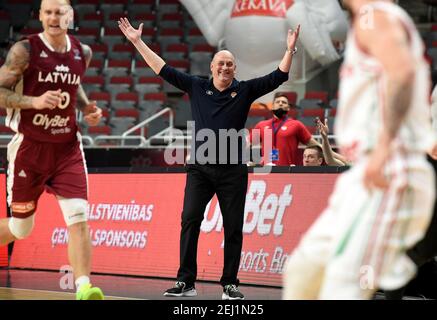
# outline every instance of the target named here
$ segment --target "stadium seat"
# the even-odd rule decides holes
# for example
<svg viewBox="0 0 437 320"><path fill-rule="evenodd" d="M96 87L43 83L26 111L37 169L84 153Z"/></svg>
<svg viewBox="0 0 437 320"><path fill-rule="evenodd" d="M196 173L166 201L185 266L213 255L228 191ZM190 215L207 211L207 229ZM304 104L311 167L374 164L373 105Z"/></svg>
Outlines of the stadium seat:
<svg viewBox="0 0 437 320"><path fill-rule="evenodd" d="M155 72L151 69L145 61L141 59L142 60L135 60L134 67L132 72L135 77L149 77L156 76Z"/></svg>
<svg viewBox="0 0 437 320"><path fill-rule="evenodd" d="M97 76L86 76L82 79L81 83L83 88L87 94L90 92L97 91L101 91L105 84L105 80L103 76L99 75L95 75Z"/></svg>
<svg viewBox="0 0 437 320"><path fill-rule="evenodd" d="M10 23L14 30L19 30L25 26L31 16L32 6L32 1L23 1L20 3L17 1L8 1L4 3L3 8L8 12L10 19Z"/></svg>
<svg viewBox="0 0 437 320"><path fill-rule="evenodd" d="M290 107L296 107L296 106L298 95L296 92L292 91L289 91L285 92L280 92L286 96L289 102Z"/></svg>
<svg viewBox="0 0 437 320"><path fill-rule="evenodd" d="M304 117L310 117L315 118L317 117L323 120L327 114L328 109L320 108L302 108L302 111L301 116Z"/></svg>
<svg viewBox="0 0 437 320"><path fill-rule="evenodd" d="M83 43L90 45L94 44L99 41L100 35L100 28L80 28L76 31L76 35L79 40Z"/></svg>
<svg viewBox="0 0 437 320"><path fill-rule="evenodd" d="M121 135L126 131L135 125L135 118L131 117L126 117L122 116L124 117L112 117L110 123L110 125L112 129L112 135Z"/></svg>
<svg viewBox="0 0 437 320"><path fill-rule="evenodd" d="M106 85L105 90L110 93L112 98L114 98L118 95L116 94L130 92L132 91L133 84L133 80L132 77L126 76L113 76L115 77L110 77L109 80Z"/></svg>
<svg viewBox="0 0 437 320"><path fill-rule="evenodd" d="M78 17L79 21L83 20L86 14L95 13L98 11L99 4L100 0L77 0L77 2L74 6L74 9Z"/></svg>
<svg viewBox="0 0 437 320"><path fill-rule="evenodd" d="M87 130L87 134L93 137L95 137L101 135L111 135L112 133L111 127L108 125L105 125L101 126L96 126L88 127Z"/></svg>
<svg viewBox="0 0 437 320"><path fill-rule="evenodd" d="M103 35L101 38L101 42L107 44L111 51L114 45L120 43L125 43L125 37L122 33L120 29L118 27L114 28L104 28Z"/></svg>
<svg viewBox="0 0 437 320"><path fill-rule="evenodd" d="M155 5L156 1L154 0L131 0L129 4L128 2L127 9L129 17L134 18L136 13L137 14L152 13L155 11Z"/></svg>
<svg viewBox="0 0 437 320"><path fill-rule="evenodd" d="M303 110L306 109L313 109L322 108L324 105L323 101L319 99L315 99L305 98L300 100L298 107Z"/></svg>
<svg viewBox="0 0 437 320"><path fill-rule="evenodd" d="M187 58L188 54L188 47L186 44L180 43L176 43L178 44L169 44L164 52L162 56L165 60L182 60Z"/></svg>
<svg viewBox="0 0 437 320"><path fill-rule="evenodd" d="M84 15L83 19L78 22L79 29L80 28L101 28L103 21L103 17L101 14L94 12L90 13L88 13Z"/></svg>
<svg viewBox="0 0 437 320"><path fill-rule="evenodd" d="M188 34L186 37L186 42L190 45L192 46L196 44L208 44L208 43L198 27L194 27L194 28L189 29Z"/></svg>
<svg viewBox="0 0 437 320"><path fill-rule="evenodd" d="M328 92L324 91L308 91L307 93L306 91L304 98L307 99L317 99L321 100L326 106L328 103Z"/></svg>
<svg viewBox="0 0 437 320"><path fill-rule="evenodd" d="M182 29L180 28L160 28L158 31L157 42L160 43L160 44L162 48L166 48L169 44L174 44L181 43L184 35Z"/></svg>
<svg viewBox="0 0 437 320"><path fill-rule="evenodd" d="M184 23L183 24L184 20L182 13L166 13L162 15L162 16L159 24L160 28L182 28Z"/></svg>
<svg viewBox="0 0 437 320"><path fill-rule="evenodd" d="M92 51L92 59L102 60L106 59L108 52L108 46L105 44L100 43L96 43L94 44L90 44L90 47Z"/></svg>
<svg viewBox="0 0 437 320"><path fill-rule="evenodd" d="M210 73L210 63L212 59L215 49L207 44L195 44L192 46L192 50L189 54L190 63L191 67L190 72L191 74L206 77L208 77Z"/></svg>
<svg viewBox="0 0 437 320"><path fill-rule="evenodd" d="M93 57L86 71L85 76L93 76L100 75L102 72L104 64L104 60L102 59L98 59L94 57Z"/></svg>
<svg viewBox="0 0 437 320"><path fill-rule="evenodd" d="M134 108L123 108L119 109L116 109L114 113L114 116L117 117L127 117L134 118L136 123L139 119L140 113L138 109Z"/></svg>
<svg viewBox="0 0 437 320"><path fill-rule="evenodd" d="M142 96L147 93L158 92L162 91L163 86L164 82L162 78L157 76L153 76L155 77L142 77L136 78L136 83L134 86L135 91L136 91Z"/></svg>
<svg viewBox="0 0 437 320"><path fill-rule="evenodd" d="M139 12L135 10L133 12L129 14L131 18L131 24L136 27L138 27L142 22L143 24L143 31L144 29L145 28L155 28L156 26L157 17L156 14L149 12Z"/></svg>
<svg viewBox="0 0 437 320"><path fill-rule="evenodd" d="M148 93L144 94L143 98L139 103L139 109L141 114L140 117L142 119L148 118L163 108L166 101L166 95L162 92L158 92L160 93Z"/></svg>
<svg viewBox="0 0 437 320"><path fill-rule="evenodd" d="M107 61L107 65L103 71L103 74L110 77L115 76L128 76L130 73L132 61L130 60L117 60L113 59L115 60L109 60Z"/></svg>
<svg viewBox="0 0 437 320"><path fill-rule="evenodd" d="M116 94L115 98L116 99L111 102L111 107L114 109L130 108L134 108L137 107L139 100L138 94L135 92L123 92L121 93Z"/></svg>
<svg viewBox="0 0 437 320"><path fill-rule="evenodd" d="M110 93L106 92L90 92L88 95L89 100L93 100L96 101L98 106L102 108L107 108L110 106L111 98Z"/></svg>
<svg viewBox="0 0 437 320"><path fill-rule="evenodd" d="M134 52L134 47L130 44L120 43L114 45L108 55L109 60L110 59L125 60L131 60L133 56Z"/></svg>

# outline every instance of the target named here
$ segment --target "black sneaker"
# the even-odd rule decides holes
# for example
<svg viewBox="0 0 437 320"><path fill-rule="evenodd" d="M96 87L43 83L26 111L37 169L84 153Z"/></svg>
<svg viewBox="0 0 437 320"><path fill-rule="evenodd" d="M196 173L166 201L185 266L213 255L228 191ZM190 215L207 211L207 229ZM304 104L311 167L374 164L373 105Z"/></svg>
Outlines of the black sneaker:
<svg viewBox="0 0 437 320"><path fill-rule="evenodd" d="M222 300L240 300L244 299L244 295L240 292L237 286L233 284L229 284L231 285L225 285L223 289Z"/></svg>
<svg viewBox="0 0 437 320"><path fill-rule="evenodd" d="M187 286L185 282L183 282L177 281L174 287L169 289L165 291L164 296L183 297L190 297L197 296L197 292L194 286L195 285Z"/></svg>

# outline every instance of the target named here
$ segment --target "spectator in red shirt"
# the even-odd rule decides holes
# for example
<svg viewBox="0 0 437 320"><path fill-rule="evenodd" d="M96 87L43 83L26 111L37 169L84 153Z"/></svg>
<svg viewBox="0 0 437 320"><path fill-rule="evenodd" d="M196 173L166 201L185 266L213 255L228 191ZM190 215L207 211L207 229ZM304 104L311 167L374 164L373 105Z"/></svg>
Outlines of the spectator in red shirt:
<svg viewBox="0 0 437 320"><path fill-rule="evenodd" d="M315 145L320 145L312 136L303 123L287 116L290 106L287 96L281 93L277 93L274 98L272 108L273 118L259 122L251 132L250 140L252 144L261 143L263 159L261 164L269 164L281 166L302 165L300 160L298 147L300 143L308 146ZM270 129L272 138L272 148L271 152L266 152L265 140L264 142L265 129Z"/></svg>

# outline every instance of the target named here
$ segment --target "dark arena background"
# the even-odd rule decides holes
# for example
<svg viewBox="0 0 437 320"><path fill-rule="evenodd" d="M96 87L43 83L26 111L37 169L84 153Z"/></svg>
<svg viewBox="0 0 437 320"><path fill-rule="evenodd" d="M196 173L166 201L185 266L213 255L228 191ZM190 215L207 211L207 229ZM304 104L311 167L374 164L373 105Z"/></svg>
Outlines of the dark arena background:
<svg viewBox="0 0 437 320"><path fill-rule="evenodd" d="M210 44L184 5L176 0L128 0L124 1L72 0L75 15L74 28L68 31L92 48L93 58L82 82L86 94L104 110L101 125L88 128L79 112L78 117L89 174L89 201L88 214L93 248L92 277L94 284L104 289L106 299L138 299L174 301L163 296L163 291L173 285L179 262L179 233L185 183L184 159L189 154L191 134L187 121L192 120L188 97L155 75L119 30L117 22L120 17L128 16L135 27L144 22L143 40L172 66L200 77L210 77L209 64L215 51L231 45L231 40ZM348 167L305 167L299 165L288 167L273 167L270 174L261 175L254 173L260 167L250 168L244 223L244 239L239 272L240 287L247 300L281 300L281 279L284 263L303 234L326 205L336 178ZM27 238L7 246L0 246L0 299L9 300L66 300L75 299L71 270L67 257L68 234L56 199L45 192L38 204L34 232ZM327 119L331 130L330 141L335 150L335 137L332 133L337 107L338 73L341 59L324 66L311 61L304 49L299 49L301 55L293 63L291 75L295 83L279 90L286 92L292 107L289 116L301 121L319 142L321 137L314 123L316 117ZM223 224L216 196L207 206L199 240L197 297L180 300L219 300L221 296L220 278L223 260ZM8 51L12 44L24 36L42 31L38 17L40 1L24 0L0 1L0 66L4 63ZM399 0L399 4L413 17L426 45L428 57L434 72L437 65L437 43L436 0ZM437 295L437 264L433 260L421 268L416 279L407 287L405 299L435 299ZM6 200L7 145L14 134L5 124L6 109L1 106L0 118L0 218L9 216ZM245 127L250 131L259 121L271 118L271 96L253 104ZM253 3L261 7L264 2L271 6L265 10L279 10L281 3L289 5L294 1L255 1L235 0L233 20ZM182 162L169 164L165 157L167 148L179 153ZM245 12L245 19L258 19L268 34L269 25L253 12ZM248 21L237 32L251 33L252 21ZM373 300L385 299L379 291ZM341 58L342 44L336 46ZM266 41L261 34L257 41ZM294 67L299 74L293 77Z"/></svg>

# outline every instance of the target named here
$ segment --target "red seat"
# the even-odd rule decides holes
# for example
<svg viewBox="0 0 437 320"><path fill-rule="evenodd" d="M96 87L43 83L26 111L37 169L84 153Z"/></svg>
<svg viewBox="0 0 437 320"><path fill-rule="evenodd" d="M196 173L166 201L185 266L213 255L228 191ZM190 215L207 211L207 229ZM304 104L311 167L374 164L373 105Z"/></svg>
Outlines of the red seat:
<svg viewBox="0 0 437 320"><path fill-rule="evenodd" d="M156 21L156 14L152 13L137 13L133 15L133 20L144 21Z"/></svg>
<svg viewBox="0 0 437 320"><path fill-rule="evenodd" d="M183 21L183 15L180 13L165 13L167 14L163 14L161 20L166 21L178 21L182 23Z"/></svg>
<svg viewBox="0 0 437 320"><path fill-rule="evenodd" d="M77 0L77 3L75 4L93 4L97 5L101 2L98 0Z"/></svg>
<svg viewBox="0 0 437 320"><path fill-rule="evenodd" d="M116 44L112 47L112 51L117 52L128 52L132 53L134 52L134 48L131 44L127 44L119 43L120 44Z"/></svg>
<svg viewBox="0 0 437 320"><path fill-rule="evenodd" d="M103 15L100 15L102 14L95 12L97 13L88 13L84 15L83 20L90 21L98 21L102 22L103 20Z"/></svg>
<svg viewBox="0 0 437 320"><path fill-rule="evenodd" d="M165 93L161 92L159 93L148 93L143 96L144 100L153 100L165 102L166 101L166 97Z"/></svg>
<svg viewBox="0 0 437 320"><path fill-rule="evenodd" d="M141 77L138 79L138 83L141 84L158 84L162 86L164 82L164 80L160 77Z"/></svg>
<svg viewBox="0 0 437 320"><path fill-rule="evenodd" d="M178 28L162 28L160 32L160 36L178 36L183 37L184 34L182 29Z"/></svg>
<svg viewBox="0 0 437 320"><path fill-rule="evenodd" d="M325 115L325 109L321 108L317 108L319 109L303 109L302 112L301 116L306 117L319 117L320 119L324 119Z"/></svg>
<svg viewBox="0 0 437 320"><path fill-rule="evenodd" d="M217 50L216 49L208 44L195 44L193 47L192 52L206 52L213 53Z"/></svg>
<svg viewBox="0 0 437 320"><path fill-rule="evenodd" d="M88 128L88 134L99 135L111 135L111 128L109 125L106 125L102 126L92 126Z"/></svg>
<svg viewBox="0 0 437 320"><path fill-rule="evenodd" d="M266 107L264 108L251 108L248 115L252 117L263 117L266 119L270 118L272 115L271 111Z"/></svg>
<svg viewBox="0 0 437 320"><path fill-rule="evenodd" d="M155 0L131 0L131 3L134 4L148 4L152 5L155 4Z"/></svg>
<svg viewBox="0 0 437 320"><path fill-rule="evenodd" d="M138 103L139 98L137 93L133 92L128 92L130 93L121 92L123 93L118 93L116 96L116 100L121 101L129 101L133 102Z"/></svg>
<svg viewBox="0 0 437 320"><path fill-rule="evenodd" d="M187 54L188 52L188 46L185 44L180 43L178 44L169 44L166 49L167 52L181 52Z"/></svg>
<svg viewBox="0 0 437 320"><path fill-rule="evenodd" d="M297 93L293 91L288 91L290 92L280 92L283 94L287 97L288 100L291 107L292 107L296 106L297 98L298 97Z"/></svg>
<svg viewBox="0 0 437 320"><path fill-rule="evenodd" d="M167 62L169 65L175 68L184 69L185 71L189 69L190 65L190 62L187 60L171 60Z"/></svg>
<svg viewBox="0 0 437 320"><path fill-rule="evenodd" d="M98 28L79 28L76 34L79 36L94 36L97 38L98 38L100 33L100 29Z"/></svg>
<svg viewBox="0 0 437 320"><path fill-rule="evenodd" d="M328 92L322 91L308 91L307 93L306 91L304 98L307 99L318 99L322 101L323 101L324 105L328 103Z"/></svg>
<svg viewBox="0 0 437 320"><path fill-rule="evenodd" d="M104 77L102 76L85 76L82 80L82 84L97 84L103 86L105 82Z"/></svg>
<svg viewBox="0 0 437 320"><path fill-rule="evenodd" d="M138 110L134 108L121 108L123 109L119 109L115 110L115 116L118 117L131 117L136 119L137 121L139 118L140 114Z"/></svg>
<svg viewBox="0 0 437 320"><path fill-rule="evenodd" d="M111 100L111 98L110 93L106 92L91 92L88 96L90 100L101 101L105 101L109 103Z"/></svg>
<svg viewBox="0 0 437 320"><path fill-rule="evenodd" d="M97 44L93 44L89 45L93 52L93 53L97 52L101 52L107 54L108 50L108 46L106 44L96 43Z"/></svg>
<svg viewBox="0 0 437 320"><path fill-rule="evenodd" d="M131 60L117 60L113 59L115 60L109 60L108 63L108 68L122 68L128 70L130 70L131 66Z"/></svg>
<svg viewBox="0 0 437 320"><path fill-rule="evenodd" d="M191 36L203 36L203 35L200 29L196 27L192 28L189 31L188 35Z"/></svg>
<svg viewBox="0 0 437 320"><path fill-rule="evenodd" d="M335 117L337 112L337 108L331 108L329 112L329 115L333 117Z"/></svg>
<svg viewBox="0 0 437 320"><path fill-rule="evenodd" d="M0 125L0 134L14 134L15 132L13 131L8 127L4 125Z"/></svg>
<svg viewBox="0 0 437 320"><path fill-rule="evenodd" d="M131 86L133 85L133 81L132 77L115 76L110 78L110 84L125 84Z"/></svg>
<svg viewBox="0 0 437 320"><path fill-rule="evenodd" d="M103 66L103 60L95 59L93 59L90 61L89 68L95 68L101 70Z"/></svg>

